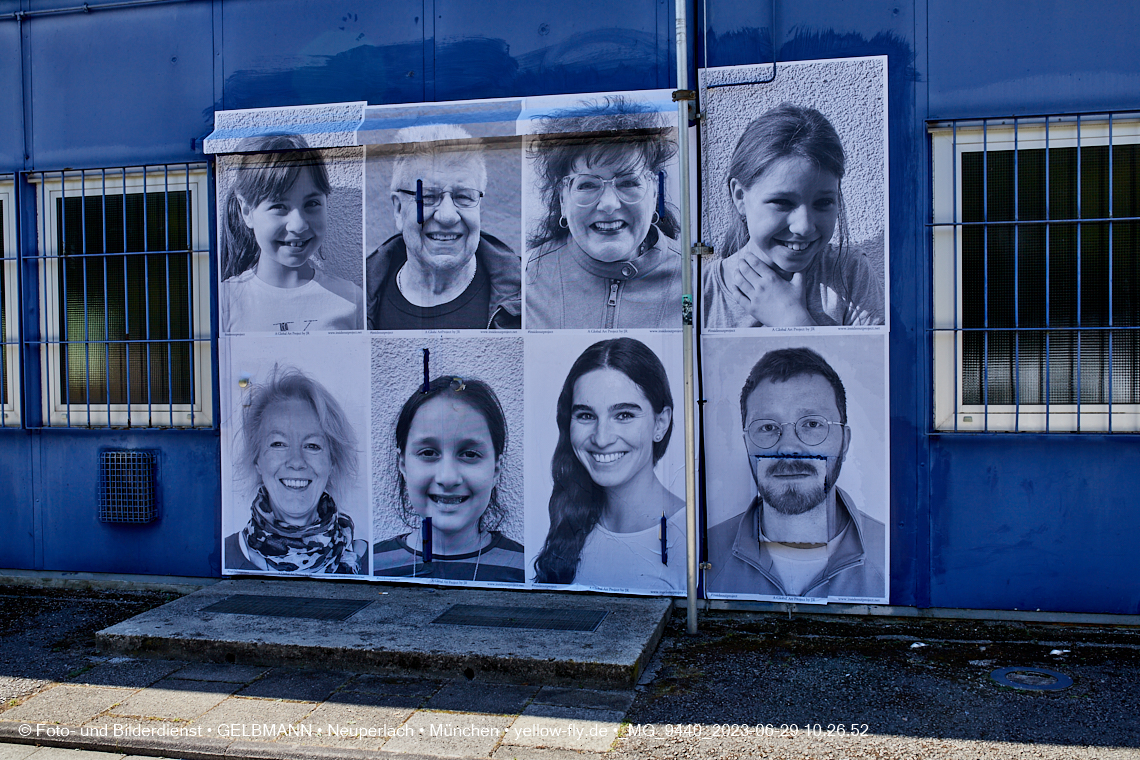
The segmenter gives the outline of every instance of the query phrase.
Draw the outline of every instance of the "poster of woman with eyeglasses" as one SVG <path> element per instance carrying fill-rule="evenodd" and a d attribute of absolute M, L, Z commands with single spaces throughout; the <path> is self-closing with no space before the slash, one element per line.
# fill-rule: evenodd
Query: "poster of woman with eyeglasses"
<path fill-rule="evenodd" d="M 675 105 L 632 93 L 621 94 L 529 99 L 520 128 L 527 131 L 524 173 L 524 209 L 527 223 L 526 304 L 526 329 L 615 329 L 680 327 L 682 272 L 679 238 Z"/>
<path fill-rule="evenodd" d="M 495 102 L 481 110 L 432 107 L 404 108 L 369 107 L 364 121 L 385 129 L 361 130 L 362 139 L 382 138 L 387 142 L 366 146 L 366 211 L 365 228 L 367 325 L 370 330 L 519 329 L 522 322 L 520 169 L 521 151 L 512 120 L 520 106 Z"/>
<path fill-rule="evenodd" d="M 713 569 L 705 571 L 705 589 L 709 597 L 811 603 L 841 602 L 886 603 L 889 591 L 889 435 L 886 335 L 849 334 L 769 337 L 707 336 L 702 344 L 706 402 L 704 413 L 708 540 L 708 559 Z"/>

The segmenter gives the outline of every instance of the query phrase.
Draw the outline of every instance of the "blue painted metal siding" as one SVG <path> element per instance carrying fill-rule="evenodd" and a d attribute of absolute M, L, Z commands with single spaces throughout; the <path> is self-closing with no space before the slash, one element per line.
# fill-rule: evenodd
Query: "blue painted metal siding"
<path fill-rule="evenodd" d="M 1131 3 L 1044 2 L 1028 6 L 1015 0 L 777 1 L 775 29 L 769 1 L 707 0 L 707 35 L 695 24 L 693 66 L 885 54 L 889 56 L 892 495 L 892 603 L 906 605 L 1140 613 L 1132 535 L 1140 528 L 1140 513 L 1130 496 L 1140 462 L 1136 436 L 930 436 L 929 158 L 926 119 L 1137 108 L 1140 89 L 1140 20 Z M 665 87 L 674 85 L 673 5 L 663 0 L 526 3 L 509 0 L 392 0 L 355 7 L 323 0 L 191 0 L 151 7 L 0 21 L 0 172 L 193 159 L 192 141 L 209 131 L 213 110 L 358 100 L 385 103 Z M 10 475 L 0 487 L 0 515 L 12 529 L 0 535 L 0 566 L 207 575 L 218 574 L 218 438 L 210 433 L 55 434 L 0 431 L 0 461 Z M 92 500 L 98 449 L 115 442 L 161 450 L 162 516 L 154 527 L 118 528 L 95 524 Z M 36 0 L 0 0 L 0 14 L 52 7 Z M 21 113 L 29 115 L 30 157 L 25 161 Z"/>
<path fill-rule="evenodd" d="M 14 22 L 0 23 L 0 172 L 20 167 L 23 163 L 22 100 L 20 27 Z M 0 3 L 0 14 L 14 10 L 15 2 Z"/>
<path fill-rule="evenodd" d="M 1135 493 L 1140 440 L 1135 435 L 1091 436 L 1063 435 L 936 436 L 929 441 L 930 605 L 937 606 L 1140 613 L 1140 595 L 1135 582 L 1140 566 L 1133 542 L 1140 523 Z M 929 37 L 916 100 L 927 105 L 919 117 L 937 119 L 1137 108 L 1140 104 L 1140 50 L 1135 43 L 1140 23 L 1133 3 L 1047 2 L 1028 6 L 1010 0 L 951 2 L 929 2 Z"/>
<path fill-rule="evenodd" d="M 203 1 L 29 18 L 27 22 L 30 53 L 32 119 L 29 127 L 34 167 L 50 168 L 129 165 L 194 158 L 190 140 L 208 133 L 212 126 L 211 6 Z"/>
<path fill-rule="evenodd" d="M 625 4 L 594 0 L 573 7 L 491 3 L 397 0 L 351 8 L 325 0 L 197 0 L 111 10 L 91 1 L 92 12 L 40 15 L 45 10 L 75 6 L 69 1 L 0 0 L 0 124 L 0 172 L 175 162 L 201 158 L 193 143 L 211 130 L 214 110 L 346 101 L 390 103 L 564 92 L 668 87 L 673 80 L 673 6 L 663 0 L 639 0 Z M 0 431 L 0 462 L 11 475 L 0 493 L 0 516 L 14 529 L 0 537 L 0 567 L 219 576 L 219 442 L 216 433 Z M 107 526 L 95 520 L 99 449 L 118 446 L 159 450 L 160 520 L 148 526 Z M 29 414 L 38 406 L 38 363 L 25 358 Z M 23 306 L 32 333 L 39 318 L 31 279 Z M 34 254 L 34 215 L 22 219 L 28 256 Z M 22 127 L 26 120 L 30 137 L 26 160 Z M 28 12 L 19 24 L 7 14 Z"/>
<path fill-rule="evenodd" d="M 1140 612 L 1140 553 L 1136 552 L 1135 538 L 1140 532 L 1140 509 L 1136 509 L 1136 473 L 1140 471 L 1140 440 L 1135 436 L 1063 436 L 1061 440 L 1039 435 L 1022 436 L 989 436 L 963 441 L 936 441 L 930 454 L 933 479 L 931 544 L 934 548 L 930 595 L 937 606 L 1131 613 Z"/>
<path fill-rule="evenodd" d="M 219 8 L 222 44 L 217 59 L 224 79 L 217 108 L 231 109 L 355 101 L 386 103 L 425 100 L 425 68 L 430 34 L 425 32 L 425 8 L 431 5 L 420 0 L 387 0 L 382 3 L 347 3 L 324 0 L 284 0 L 268 3 L 261 0 L 238 0 L 214 4 Z"/>
<path fill-rule="evenodd" d="M 36 436 L 44 478 L 36 513 L 37 531 L 42 537 L 42 569 L 52 570 L 91 571 L 129 573 L 148 572 L 187 576 L 219 575 L 220 493 L 217 436 L 209 432 L 177 433 L 192 440 L 172 442 L 162 431 L 105 433 L 45 431 Z M 106 524 L 98 521 L 99 452 L 104 449 L 149 449 L 158 451 L 156 490 L 159 519 L 143 525 Z"/>
<path fill-rule="evenodd" d="M 929 118 L 949 118 L 1049 112 L 1105 111 L 1136 107 L 1140 90 L 1140 54 L 1136 43 L 1140 25 L 1135 3 L 1119 0 L 1091 4 L 1053 0 L 1028 5 L 1011 0 L 965 0 L 958 2 L 931 0 L 929 15 L 929 57 L 924 81 L 929 94 Z"/>
<path fill-rule="evenodd" d="M 6 526 L 0 532 L 0 567 L 29 568 L 35 567 L 37 533 L 34 520 L 36 495 L 31 474 L 33 466 L 29 437 L 23 433 L 0 433 L 0 524 Z"/>

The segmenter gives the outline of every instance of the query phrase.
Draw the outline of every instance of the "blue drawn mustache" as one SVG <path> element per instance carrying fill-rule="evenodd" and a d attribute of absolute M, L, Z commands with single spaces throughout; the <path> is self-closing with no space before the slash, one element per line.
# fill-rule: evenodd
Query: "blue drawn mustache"
<path fill-rule="evenodd" d="M 773 461 L 766 465 L 766 474 L 770 476 L 793 475 L 817 475 L 818 471 L 815 466 L 806 460 L 822 460 L 826 461 L 826 457 L 818 455 L 792 456 L 783 456 L 772 457 Z M 757 457 L 757 465 L 759 468 L 761 457 Z"/>

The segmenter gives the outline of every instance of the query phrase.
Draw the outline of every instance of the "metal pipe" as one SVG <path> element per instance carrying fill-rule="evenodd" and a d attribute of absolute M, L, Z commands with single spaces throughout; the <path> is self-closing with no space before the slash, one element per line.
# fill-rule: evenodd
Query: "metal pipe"
<path fill-rule="evenodd" d="M 48 9 L 17 11 L 0 15 L 0 21 L 9 20 L 15 20 L 21 22 L 26 19 L 42 16 L 88 13 L 98 10 L 105 10 L 189 2 L 194 2 L 199 0 L 121 0 L 120 2 L 100 3 L 91 4 L 87 3 L 75 6 Z"/>
<path fill-rule="evenodd" d="M 678 124 L 680 203 L 680 242 L 682 254 L 682 324 L 684 384 L 686 541 L 687 545 L 687 629 L 689 634 L 697 634 L 697 528 L 695 419 L 692 298 L 692 252 L 690 227 L 689 150 L 688 132 L 690 99 L 677 99 Z M 688 79 L 687 0 L 675 0 L 676 28 L 677 90 L 684 91 L 689 90 Z"/>

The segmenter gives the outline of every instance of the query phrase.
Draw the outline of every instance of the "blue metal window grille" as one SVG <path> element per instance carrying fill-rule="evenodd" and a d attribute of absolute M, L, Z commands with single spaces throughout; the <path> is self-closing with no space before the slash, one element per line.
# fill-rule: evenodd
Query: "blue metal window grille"
<path fill-rule="evenodd" d="M 17 403 L 19 396 L 19 341 L 17 296 L 17 253 L 14 230 L 13 176 L 0 174 L 0 428 L 20 426 L 19 408 Z"/>
<path fill-rule="evenodd" d="M 931 127 L 935 158 L 934 271 L 935 427 L 945 431 L 1131 432 L 1140 429 L 1140 131 L 1136 114 L 1099 114 L 941 122 Z"/>
<path fill-rule="evenodd" d="M 210 425 L 209 252 L 204 210 L 207 196 L 204 165 L 182 164 L 169 166 L 44 172 L 29 176 L 39 187 L 40 296 L 45 413 L 42 424 L 53 427 L 201 427 Z"/>
<path fill-rule="evenodd" d="M 155 493 L 155 469 L 156 457 L 153 451 L 119 450 L 100 452 L 100 491 L 98 519 L 106 523 L 144 524 L 153 521 L 157 516 Z"/>

